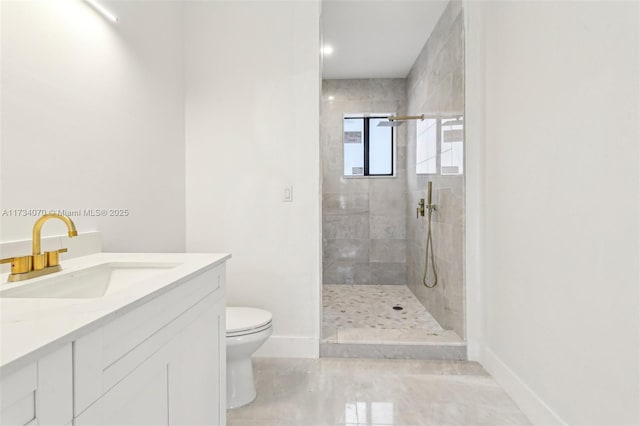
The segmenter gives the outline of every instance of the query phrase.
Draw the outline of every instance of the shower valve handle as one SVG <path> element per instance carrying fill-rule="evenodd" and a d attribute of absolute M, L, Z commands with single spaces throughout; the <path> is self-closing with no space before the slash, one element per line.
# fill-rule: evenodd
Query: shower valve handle
<path fill-rule="evenodd" d="M 418 206 L 416 210 L 416 218 L 420 218 L 418 217 L 420 216 L 424 217 L 425 213 L 425 200 L 422 198 L 421 198 L 418 204 Z"/>

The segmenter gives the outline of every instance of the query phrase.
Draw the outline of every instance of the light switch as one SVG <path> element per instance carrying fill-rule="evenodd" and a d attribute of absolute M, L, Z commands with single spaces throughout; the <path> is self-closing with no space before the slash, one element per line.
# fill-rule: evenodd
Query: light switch
<path fill-rule="evenodd" d="M 293 188 L 292 186 L 288 186 L 284 188 L 284 194 L 283 201 L 286 202 L 292 202 L 293 200 Z"/>

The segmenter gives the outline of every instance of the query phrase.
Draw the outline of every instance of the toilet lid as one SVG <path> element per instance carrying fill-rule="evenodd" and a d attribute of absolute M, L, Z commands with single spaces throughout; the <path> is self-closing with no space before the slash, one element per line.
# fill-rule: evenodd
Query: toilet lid
<path fill-rule="evenodd" d="M 253 330 L 261 328 L 266 325 L 270 324 L 273 315 L 267 311 L 255 308 L 243 307 L 226 307 L 226 330 L 227 334 L 232 333 L 239 333 Z"/>

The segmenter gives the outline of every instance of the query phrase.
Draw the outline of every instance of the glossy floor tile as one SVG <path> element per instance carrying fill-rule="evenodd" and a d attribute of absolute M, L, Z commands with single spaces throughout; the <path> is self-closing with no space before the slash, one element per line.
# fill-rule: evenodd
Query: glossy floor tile
<path fill-rule="evenodd" d="M 458 425 L 507 425 L 514 426 L 531 424 L 501 388 L 478 364 L 473 362 L 322 358 L 318 359 L 284 359 L 256 358 L 253 363 L 258 397 L 249 405 L 227 412 L 229 426 L 270 426 L 377 425 L 381 426 Z"/>

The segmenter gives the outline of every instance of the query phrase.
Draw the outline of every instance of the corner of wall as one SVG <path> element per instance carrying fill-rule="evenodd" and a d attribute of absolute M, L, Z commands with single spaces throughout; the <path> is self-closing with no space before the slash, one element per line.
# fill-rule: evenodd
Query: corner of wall
<path fill-rule="evenodd" d="M 492 220 L 488 214 L 497 211 L 493 202 L 488 207 L 485 198 L 492 188 L 492 175 L 487 172 L 486 163 L 496 158 L 496 148 L 489 150 L 486 145 L 495 143 L 495 118 L 498 114 L 495 108 L 491 109 L 494 93 L 486 93 L 487 82 L 491 83 L 491 75 L 485 70 L 497 70 L 503 64 L 492 59 L 493 49 L 506 32 L 496 34 L 488 19 L 497 19 L 486 10 L 498 4 L 513 14 L 513 8 L 522 7 L 513 3 L 489 3 L 466 0 L 462 3 L 465 11 L 465 86 L 466 90 L 465 113 L 466 169 L 467 173 L 466 224 L 466 294 L 468 354 L 470 360 L 478 361 L 490 373 L 534 424 L 564 424 L 576 422 L 576 413 L 586 412 L 587 399 L 578 394 L 585 386 L 574 379 L 582 374 L 580 367 L 574 369 L 572 380 L 566 379 L 565 384 L 570 383 L 562 393 L 555 387 L 556 395 L 549 392 L 549 387 L 559 386 L 561 381 L 554 376 L 558 371 L 576 364 L 570 355 L 563 359 L 555 359 L 556 369 L 535 369 L 545 363 L 539 362 L 532 367 L 533 354 L 520 350 L 515 357 L 503 348 L 513 350 L 518 348 L 519 343 L 506 341 L 503 333 L 503 346 L 496 344 L 495 336 L 499 334 L 499 328 L 512 318 L 504 315 L 487 325 L 487 314 L 499 308 L 500 302 L 507 306 L 509 299 L 495 297 L 495 278 L 501 275 L 493 272 L 509 262 L 486 253 L 495 239 L 495 231 L 502 228 L 485 226 Z M 602 405 L 591 405 L 612 417 L 620 410 L 619 397 L 615 392 L 603 393 L 598 391 L 591 394 L 592 401 L 600 401 Z M 591 346 L 592 334 L 589 329 L 581 343 L 573 336 L 560 336 L 559 342 L 572 344 L 576 341 L 575 349 L 578 354 Z M 618 377 L 625 377 L 624 388 L 629 391 L 633 370 L 619 367 Z M 600 372 L 599 380 L 593 380 L 593 385 L 602 386 L 602 380 L 610 375 L 611 366 L 607 364 Z M 518 336 L 521 342 L 531 340 L 531 336 L 521 330 L 510 330 L 512 336 Z M 640 414 L 640 405 L 635 409 L 625 400 L 625 415 L 630 412 Z M 584 14 L 595 23 L 601 22 L 598 14 L 591 10 Z M 544 67 L 560 67 L 561 60 L 548 60 Z M 636 30 L 637 40 L 628 40 L 631 47 L 640 46 L 640 34 Z M 517 10 L 519 18 L 524 22 L 529 18 L 525 10 Z M 560 311 L 559 319 L 571 317 L 571 312 Z M 622 339 L 635 339 L 640 333 L 639 328 L 632 336 L 626 335 Z M 584 50 L 579 54 L 588 59 L 594 54 Z M 590 362 L 594 365 L 600 361 L 592 353 Z M 535 26 L 526 33 L 526 37 L 533 37 Z M 565 31 L 562 22 L 557 22 L 558 31 Z M 630 62 L 630 58 L 621 56 L 620 63 Z M 637 362 L 631 360 L 640 372 L 640 357 Z M 514 42 L 513 52 L 523 48 Z M 636 22 L 640 23 L 640 7 L 638 9 Z M 612 407 L 608 413 L 603 407 L 607 404 Z M 632 385 L 640 390 L 640 380 Z M 505 23 L 510 16 L 499 16 Z M 492 121 L 486 122 L 485 110 Z M 512 206 L 519 204 L 517 198 L 512 201 Z M 596 306 L 599 300 L 595 297 L 592 306 Z M 530 302 L 526 299 L 523 304 L 528 306 Z M 558 325 L 550 324 L 548 330 Z M 640 242 L 640 234 L 634 237 Z M 602 4 L 603 10 L 610 6 Z M 542 16 L 549 13 L 543 9 Z M 487 280 L 491 272 L 492 281 Z M 569 49 L 572 45 L 565 40 Z M 566 10 L 569 17 L 572 10 Z M 500 162 L 497 158 L 492 165 Z M 639 52 L 635 56 L 636 65 Z M 583 345 L 579 350 L 578 342 Z M 639 114 L 636 123 L 640 123 Z M 640 89 L 637 95 L 640 100 Z M 623 348 L 620 352 L 629 351 Z"/>
<path fill-rule="evenodd" d="M 483 229 L 483 189 L 484 163 L 482 147 L 484 139 L 484 63 L 483 59 L 484 41 L 482 10 L 475 1 L 463 1 L 464 13 L 465 51 L 465 145 L 466 167 L 465 196 L 465 286 L 466 338 L 468 346 L 468 359 L 478 361 L 482 358 L 484 315 L 484 301 L 482 295 L 483 277 L 484 277 L 482 253 Z"/>
<path fill-rule="evenodd" d="M 486 277 L 483 265 L 484 217 L 484 163 L 485 119 L 484 115 L 485 93 L 485 68 L 484 57 L 485 41 L 482 5 L 472 1 L 466 1 L 462 4 L 465 11 L 465 88 L 466 196 L 466 245 L 465 249 L 466 261 L 466 316 L 468 359 L 479 362 L 505 390 L 518 406 L 534 424 L 557 425 L 566 424 L 514 371 L 486 346 L 484 339 L 485 328 L 485 311 L 486 301 L 483 295 Z"/>

